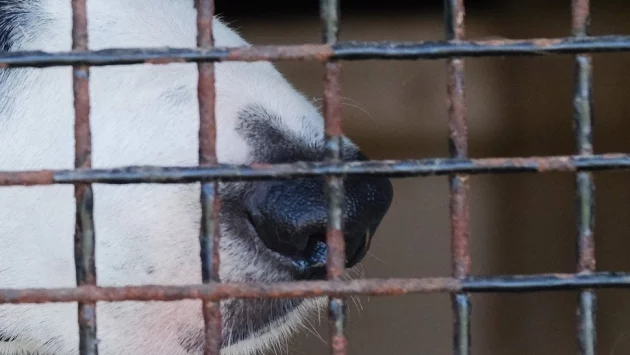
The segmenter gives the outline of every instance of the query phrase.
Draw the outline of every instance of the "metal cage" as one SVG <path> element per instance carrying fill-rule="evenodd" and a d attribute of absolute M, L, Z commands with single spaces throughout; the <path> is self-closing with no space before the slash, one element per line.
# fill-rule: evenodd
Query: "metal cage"
<path fill-rule="evenodd" d="M 630 36 L 589 36 L 590 0 L 572 0 L 572 37 L 548 39 L 475 41 L 464 39 L 464 0 L 444 0 L 446 40 L 442 41 L 406 43 L 378 42 L 358 42 L 338 43 L 339 0 L 321 0 L 321 16 L 323 23 L 323 43 L 288 46 L 257 46 L 233 49 L 215 48 L 211 31 L 214 12 L 214 0 L 196 0 L 198 32 L 197 48 L 175 49 L 114 49 L 88 51 L 86 0 L 72 0 L 73 18 L 73 51 L 64 53 L 24 52 L 0 52 L 0 67 L 42 67 L 73 65 L 76 153 L 75 170 L 0 172 L 0 186 L 74 184 L 77 211 L 75 241 L 77 287 L 66 289 L 0 289 L 0 304 L 79 302 L 80 355 L 98 354 L 96 311 L 96 301 L 171 301 L 187 299 L 202 299 L 206 330 L 204 354 L 219 355 L 221 340 L 220 300 L 230 298 L 329 297 L 332 354 L 345 355 L 348 342 L 344 334 L 345 297 L 351 295 L 400 295 L 410 293 L 446 292 L 452 294 L 454 322 L 453 354 L 464 355 L 471 354 L 470 327 L 471 307 L 469 292 L 526 292 L 550 290 L 579 290 L 578 321 L 580 354 L 595 355 L 596 331 L 595 320 L 596 288 L 630 286 L 630 273 L 595 273 L 594 236 L 594 183 L 591 171 L 630 168 L 630 155 L 618 154 L 594 155 L 592 142 L 591 52 L 630 51 Z M 328 158 L 326 162 L 271 165 L 236 166 L 217 164 L 216 155 L 214 61 L 315 60 L 326 64 L 324 101 Z M 327 280 L 267 284 L 259 283 L 228 284 L 219 282 L 218 242 L 220 238 L 217 220 L 220 206 L 217 190 L 218 181 L 281 179 L 323 175 L 327 178 L 329 209 Z M 199 70 L 198 96 L 201 121 L 199 135 L 199 167 L 126 167 L 118 169 L 91 169 L 89 67 L 128 64 L 166 64 L 174 62 L 196 62 Z M 463 57 L 553 54 L 574 54 L 576 66 L 574 104 L 576 156 L 468 159 Z M 391 177 L 449 175 L 453 277 L 445 278 L 341 280 L 344 267 L 344 246 L 341 203 L 343 196 L 342 176 L 352 174 L 377 174 Z M 578 262 L 574 274 L 555 274 L 477 277 L 469 275 L 471 259 L 469 249 L 469 174 L 516 172 L 542 173 L 549 171 L 576 172 Z M 203 280 L 198 285 L 170 286 L 98 287 L 94 258 L 93 194 L 91 184 L 189 183 L 202 182 L 201 194 L 202 218 L 200 237 Z M 443 58 L 448 61 L 449 158 L 399 161 L 343 162 L 339 161 L 341 128 L 340 60 L 389 59 L 406 60 Z"/>

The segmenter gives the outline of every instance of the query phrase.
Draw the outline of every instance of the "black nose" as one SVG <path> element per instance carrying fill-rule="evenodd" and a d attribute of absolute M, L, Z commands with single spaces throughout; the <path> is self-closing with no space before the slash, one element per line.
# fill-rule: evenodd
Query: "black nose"
<path fill-rule="evenodd" d="M 245 201 L 250 220 L 265 245 L 270 249 L 292 259 L 298 271 L 307 271 L 325 266 L 327 254 L 326 241 L 328 203 L 325 192 L 325 181 L 320 178 L 303 179 L 257 183 Z M 372 236 L 390 206 L 393 194 L 392 186 L 388 178 L 352 176 L 344 179 L 345 199 L 343 208 L 344 214 L 344 235 L 346 243 L 346 266 L 351 267 L 360 262 L 368 250 Z"/>

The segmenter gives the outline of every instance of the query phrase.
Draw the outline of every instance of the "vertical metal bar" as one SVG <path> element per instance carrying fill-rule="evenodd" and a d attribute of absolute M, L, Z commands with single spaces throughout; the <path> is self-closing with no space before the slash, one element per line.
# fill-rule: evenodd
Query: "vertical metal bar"
<path fill-rule="evenodd" d="M 596 264 L 594 234 L 595 185 L 592 173 L 588 172 L 578 172 L 576 179 L 578 233 L 577 245 L 578 249 L 577 272 L 583 274 L 594 273 Z M 592 78 L 592 60 L 590 55 L 580 54 L 576 56 L 576 83 L 574 95 L 574 118 L 578 155 L 593 155 L 593 145 Z M 596 296 L 592 288 L 579 292 L 578 321 L 578 335 L 579 355 L 594 355 L 596 351 Z M 572 0 L 572 34 L 577 37 L 585 37 L 589 35 L 590 19 L 590 0 Z"/>
<path fill-rule="evenodd" d="M 470 273 L 469 228 L 469 181 L 467 175 L 453 175 L 449 177 L 450 187 L 450 208 L 452 236 L 453 277 L 464 278 Z M 447 87 L 449 120 L 449 145 L 451 158 L 467 158 L 468 152 L 468 139 L 467 116 L 465 102 L 464 75 L 464 61 L 460 58 L 450 58 L 448 62 L 448 83 Z M 470 355 L 471 343 L 470 325 L 471 307 L 469 295 L 462 293 L 453 295 L 452 300 L 454 316 L 453 353 L 457 355 Z M 446 36 L 448 40 L 463 40 L 465 35 L 464 19 L 465 15 L 464 0 L 444 0 L 445 12 Z"/>
<path fill-rule="evenodd" d="M 93 215 L 93 192 L 91 184 L 75 184 L 76 215 L 74 245 L 76 280 L 78 286 L 89 285 L 96 285 L 95 250 L 95 237 Z M 90 116 L 89 73 L 89 65 L 73 66 L 73 87 L 75 118 L 75 168 L 91 168 L 91 152 L 92 148 L 91 139 Z M 98 355 L 96 312 L 96 302 L 78 302 L 78 317 L 80 337 L 79 350 L 81 355 Z M 88 33 L 86 0 L 72 0 L 72 16 L 73 20 L 72 35 L 72 49 L 78 51 L 88 50 Z"/>
<path fill-rule="evenodd" d="M 220 211 L 220 200 L 218 194 L 219 182 L 201 183 L 201 193 L 200 198 L 202 215 L 200 235 L 200 243 L 202 271 L 202 282 L 207 283 L 220 280 L 219 275 L 219 255 L 220 233 L 219 215 Z M 215 76 L 213 63 L 198 63 L 198 96 L 200 115 L 199 142 L 199 166 L 209 166 L 217 164 L 216 145 L 215 94 Z M 205 340 L 204 355 L 219 355 L 222 343 L 222 331 L 220 302 L 203 301 L 203 309 L 205 332 Z M 197 47 L 208 49 L 213 47 L 214 41 L 212 30 L 214 11 L 214 0 L 196 0 L 197 16 Z"/>
<path fill-rule="evenodd" d="M 327 274 L 329 280 L 339 280 L 345 271 L 345 243 L 343 229 L 343 206 L 344 196 L 343 177 L 327 177 L 327 195 L 329 200 L 327 242 L 328 247 Z M 341 108 L 341 67 L 340 63 L 332 61 L 326 63 L 324 90 L 325 129 L 327 142 L 326 146 L 328 159 L 332 161 L 340 161 L 342 149 Z M 330 297 L 329 302 L 329 314 L 331 329 L 331 355 L 347 355 L 347 339 L 345 335 L 346 305 L 344 299 Z M 321 16 L 323 23 L 323 43 L 334 45 L 338 40 L 339 28 L 339 17 L 340 9 L 338 0 L 320 0 Z"/>

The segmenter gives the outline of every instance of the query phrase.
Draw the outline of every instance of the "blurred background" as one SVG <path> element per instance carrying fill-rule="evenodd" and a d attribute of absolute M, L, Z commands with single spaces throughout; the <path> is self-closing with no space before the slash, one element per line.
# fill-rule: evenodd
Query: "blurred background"
<path fill-rule="evenodd" d="M 470 153 L 471 157 L 553 155 L 569 155 L 575 152 L 572 105 L 574 64 L 571 56 L 549 56 L 466 60 L 467 103 L 469 110 Z M 567 172 L 523 175 L 477 176 L 471 177 L 472 262 L 474 275 L 574 272 L 576 256 L 576 225 L 574 197 L 574 175 Z M 448 157 L 445 60 L 345 62 L 343 75 L 344 125 L 347 134 L 360 144 L 371 158 L 382 159 Z M 395 179 L 395 200 L 389 214 L 385 219 L 365 263 L 366 277 L 450 276 L 450 236 L 447 177 Z M 473 348 L 475 354 L 518 355 L 576 353 L 576 292 L 557 292 L 514 295 L 473 294 Z M 451 355 L 452 322 L 449 295 L 414 295 L 401 297 L 376 298 L 362 297 L 350 305 L 351 311 L 347 328 L 351 355 L 418 354 Z M 390 0 L 378 2 L 344 0 L 342 10 L 341 40 L 435 41 L 444 38 L 442 1 L 416 1 Z M 526 0 L 471 0 L 467 2 L 467 35 L 469 39 L 557 37 L 571 35 L 570 1 Z M 238 1 L 218 1 L 218 10 L 254 44 L 278 44 L 319 43 L 321 30 L 317 1 Z M 595 153 L 630 152 L 630 54 L 599 54 L 594 56 Z M 596 237 L 598 270 L 630 272 L 630 172 L 596 173 L 597 192 Z M 598 291 L 598 354 L 630 355 L 630 296 L 627 291 Z M 592 34 L 630 34 L 630 3 L 623 0 L 592 1 Z M 277 65 L 296 87 L 314 98 L 321 98 L 323 72 L 321 64 L 310 62 L 284 62 Z M 290 355 L 328 354 L 328 328 L 324 317 L 289 344 Z"/>

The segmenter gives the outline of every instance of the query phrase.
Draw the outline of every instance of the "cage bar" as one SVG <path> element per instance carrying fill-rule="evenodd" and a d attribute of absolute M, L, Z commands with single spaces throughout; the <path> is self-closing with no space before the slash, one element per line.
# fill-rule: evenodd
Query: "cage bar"
<path fill-rule="evenodd" d="M 202 284 L 207 284 L 211 282 L 219 282 L 219 260 L 220 226 L 219 222 L 220 206 L 220 200 L 218 195 L 219 181 L 201 183 L 200 197 L 202 217 L 200 235 L 200 251 L 202 270 Z M 216 138 L 215 102 L 216 96 L 214 63 L 203 62 L 198 64 L 198 96 L 200 117 L 199 140 L 199 167 L 205 167 L 217 165 Z M 204 300 L 202 305 L 205 331 L 205 338 L 204 355 L 220 355 L 222 340 L 222 324 L 220 302 L 216 302 Z M 214 46 L 214 41 L 212 28 L 214 12 L 214 0 L 196 0 L 197 18 L 197 46 L 202 49 L 209 50 Z"/>
<path fill-rule="evenodd" d="M 326 176 L 326 190 L 328 202 L 328 217 L 327 244 L 328 248 L 327 265 L 327 280 L 340 280 L 345 270 L 345 242 L 343 228 L 343 208 L 344 194 L 343 176 Z M 324 111 L 327 160 L 331 162 L 340 162 L 342 149 L 341 107 L 341 63 L 332 60 L 325 63 L 324 94 Z M 337 297 L 329 297 L 329 321 L 331 329 L 331 355 L 347 355 L 347 339 L 345 334 L 346 306 L 344 299 Z M 323 24 L 323 44 L 332 45 L 338 43 L 340 7 L 339 0 L 320 0 L 320 14 Z"/>
<path fill-rule="evenodd" d="M 227 164 L 209 167 L 172 167 L 136 166 L 108 169 L 52 170 L 26 171 L 0 171 L 0 186 L 27 186 L 61 184 L 93 183 L 112 184 L 138 184 L 142 183 L 163 184 L 176 184 L 215 180 L 228 181 L 244 181 L 314 177 L 324 175 L 378 175 L 398 178 L 422 176 L 436 176 L 454 174 L 548 173 L 555 172 L 630 170 L 630 154 L 602 154 L 589 156 L 560 156 L 470 159 L 434 159 L 349 162 L 323 162 L 241 166 Z"/>
<path fill-rule="evenodd" d="M 191 62 L 252 61 L 313 60 L 325 62 L 331 60 L 396 60 L 441 59 L 455 57 L 526 56 L 539 56 L 553 54 L 597 53 L 630 52 L 630 36 L 609 35 L 594 37 L 545 38 L 521 40 L 489 40 L 398 42 L 383 41 L 371 42 L 358 41 L 348 42 L 340 42 L 334 45 L 318 44 L 283 45 L 264 45 L 236 48 L 218 48 L 210 49 L 188 48 L 153 48 L 141 49 L 133 48 L 105 49 L 86 52 L 59 52 L 51 53 L 35 51 L 0 52 L 0 68 L 15 67 L 45 67 L 65 65 L 86 65 L 97 66 L 143 64 L 161 64 Z"/>
<path fill-rule="evenodd" d="M 578 251 L 577 272 L 581 274 L 589 274 L 594 272 L 596 263 L 594 234 L 595 190 L 594 178 L 592 172 L 578 172 L 576 178 L 577 210 L 578 236 L 577 241 Z M 592 72 L 592 57 L 587 54 L 577 54 L 575 61 L 576 81 L 574 97 L 574 120 L 578 155 L 592 156 L 594 152 L 593 147 Z M 578 321 L 578 338 L 579 354 L 584 355 L 596 355 L 596 296 L 594 290 L 587 289 L 579 292 Z M 572 33 L 577 38 L 583 38 L 589 35 L 590 19 L 590 0 L 572 0 Z"/>
<path fill-rule="evenodd" d="M 74 244 L 75 265 L 77 286 L 95 286 L 97 281 L 96 277 L 95 256 L 95 236 L 93 212 L 93 189 L 89 183 L 79 183 L 75 185 L 76 217 Z M 83 65 L 73 66 L 73 86 L 75 121 L 75 169 L 82 169 L 91 168 L 91 152 L 92 148 L 90 122 L 89 66 Z M 96 302 L 78 302 L 79 343 L 79 354 L 84 355 L 98 355 L 98 350 L 96 310 Z M 88 33 L 86 0 L 71 0 L 73 27 L 72 25 L 72 49 L 76 51 L 83 51 L 88 50 Z"/>
<path fill-rule="evenodd" d="M 454 278 L 464 279 L 470 272 L 469 228 L 469 176 L 461 174 L 454 174 L 449 176 L 451 229 L 451 247 Z M 449 132 L 449 145 L 451 157 L 458 159 L 466 159 L 468 152 L 468 134 L 464 82 L 464 62 L 462 58 L 456 57 L 448 59 L 448 82 L 447 86 L 448 100 Z M 471 315 L 471 305 L 469 296 L 465 293 L 461 292 L 452 295 L 452 305 L 454 314 L 453 351 L 454 355 L 469 355 L 471 351 L 470 319 Z M 444 0 L 446 32 L 447 40 L 454 41 L 464 40 L 465 35 L 465 28 L 464 24 L 465 10 L 464 0 Z"/>
<path fill-rule="evenodd" d="M 509 293 L 567 291 L 581 290 L 586 288 L 601 289 L 617 289 L 630 290 L 630 273 L 600 272 L 589 274 L 547 274 L 525 275 L 498 275 L 461 279 L 449 277 L 402 279 L 370 279 L 346 281 L 305 281 L 270 283 L 216 283 L 175 286 L 157 285 L 114 287 L 81 286 L 76 288 L 0 289 L 0 304 L 35 304 L 69 302 L 82 302 L 161 301 L 165 302 L 192 299 L 215 301 L 231 298 L 238 299 L 310 298 L 326 296 L 333 297 L 344 297 L 356 295 L 383 296 L 398 296 L 410 294 L 427 294 L 460 292 L 477 293 Z"/>

